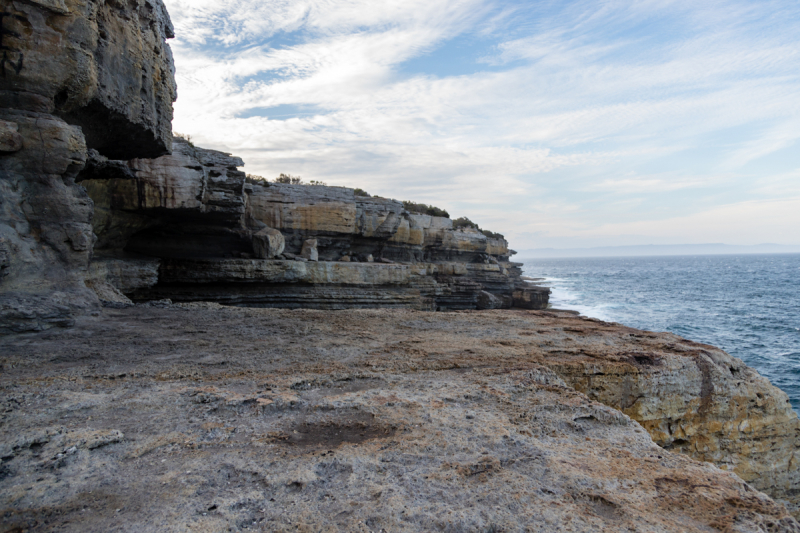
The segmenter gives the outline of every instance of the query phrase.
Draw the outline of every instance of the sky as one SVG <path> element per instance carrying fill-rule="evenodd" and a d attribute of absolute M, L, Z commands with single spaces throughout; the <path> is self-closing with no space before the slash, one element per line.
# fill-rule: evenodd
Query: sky
<path fill-rule="evenodd" d="M 765 243 L 800 245 L 800 3 L 795 0 L 616 0 L 527 2 L 491 0 L 164 0 L 175 24 L 176 38 L 170 41 L 175 58 L 178 91 L 173 128 L 199 146 L 230 152 L 245 159 L 244 172 L 272 178 L 283 172 L 335 186 L 361 187 L 373 195 L 433 204 L 504 235 L 516 249 L 707 243 L 746 245 Z"/>

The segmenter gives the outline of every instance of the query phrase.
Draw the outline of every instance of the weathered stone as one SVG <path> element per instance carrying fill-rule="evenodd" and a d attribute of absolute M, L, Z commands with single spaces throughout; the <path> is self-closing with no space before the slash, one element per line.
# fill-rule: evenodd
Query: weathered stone
<path fill-rule="evenodd" d="M 345 255 L 340 258 L 339 261 L 344 262 L 351 262 L 351 258 L 349 255 Z"/>
<path fill-rule="evenodd" d="M 253 245 L 256 256 L 263 259 L 271 259 L 283 253 L 285 246 L 285 240 L 281 232 L 272 228 L 264 228 L 253 235 Z"/>
<path fill-rule="evenodd" d="M 82 182 L 95 202 L 94 229 L 99 239 L 96 249 L 119 255 L 125 250 L 156 257 L 185 256 L 240 256 L 244 253 L 254 254 L 251 230 L 244 227 L 245 214 L 244 173 L 235 169 L 243 164 L 241 160 L 224 153 L 196 148 L 183 139 L 175 138 L 174 153 L 154 160 L 133 160 L 122 164 L 128 173 L 122 172 L 118 162 L 110 162 L 104 167 L 94 166 L 91 172 L 81 172 Z"/>
<path fill-rule="evenodd" d="M 357 196 L 355 200 L 357 211 L 357 225 L 358 233 L 364 237 L 380 239 L 390 239 L 397 231 L 402 220 L 403 208 L 401 203 L 397 201 L 378 197 L 367 197 Z"/>
<path fill-rule="evenodd" d="M 481 310 L 496 309 L 500 309 L 504 307 L 504 303 L 503 299 L 488 292 L 481 290 L 478 296 L 477 305 L 477 309 Z"/>
<path fill-rule="evenodd" d="M 24 142 L 18 132 L 18 127 L 17 123 L 0 120 L 0 152 L 15 152 L 21 150 Z"/>
<path fill-rule="evenodd" d="M 567 361 L 556 358 L 544 362 L 572 386 L 596 400 L 620 410 L 640 423 L 660 446 L 689 455 L 699 460 L 712 462 L 722 468 L 735 472 L 744 480 L 782 502 L 795 514 L 800 514 L 800 502 L 797 489 L 800 485 L 800 423 L 785 394 L 740 361 L 715 347 L 691 342 L 670 334 L 643 332 L 623 327 L 576 319 L 570 327 L 571 338 L 568 349 L 575 354 Z M 617 347 L 626 334 L 637 337 L 637 350 L 622 351 Z"/>
<path fill-rule="evenodd" d="M 24 292 L 1 292 L 0 297 L 0 336 L 15 333 L 40 332 L 55 327 L 71 327 L 76 323 L 73 315 L 76 303 L 76 296 L 60 292 L 55 292 L 48 294 L 35 294 Z M 91 299 L 84 292 L 84 304 L 88 304 Z"/>
<path fill-rule="evenodd" d="M 317 239 L 307 239 L 303 244 L 301 252 L 301 256 L 309 261 L 318 261 L 318 253 L 317 246 L 318 242 Z"/>
<path fill-rule="evenodd" d="M 40 330 L 51 325 L 70 324 L 68 309 L 90 309 L 97 305 L 96 297 L 83 285 L 94 241 L 91 224 L 93 203 L 83 189 L 73 180 L 85 162 L 86 150 L 80 130 L 51 115 L 5 110 L 0 109 L 0 117 L 9 118 L 17 124 L 21 137 L 37 141 L 24 144 L 21 150 L 0 157 L 0 231 L 5 255 L 0 293 L 6 295 L 0 329 L 16 331 L 27 327 L 19 321 L 31 320 L 30 329 Z M 51 296 L 55 291 L 61 295 L 53 305 Z M 18 304 L 13 303 L 13 298 L 20 298 Z"/>
<path fill-rule="evenodd" d="M 83 187 L 75 183 L 88 161 L 104 166 L 105 175 L 120 166 L 110 165 L 103 157 L 122 158 L 154 156 L 168 152 L 171 144 L 171 106 L 175 96 L 172 59 L 164 38 L 173 36 L 170 21 L 160 0 L 138 0 L 126 3 L 77 0 L 0 0 L 2 52 L 0 71 L 0 225 L 0 234 L 7 252 L 2 269 L 0 331 L 39 330 L 72 323 L 72 312 L 92 312 L 100 305 L 96 295 L 85 284 L 95 241 L 92 224 L 94 204 Z M 87 145 L 98 150 L 88 157 Z"/>
<path fill-rule="evenodd" d="M 91 159 L 90 168 L 80 175 L 96 205 L 95 230 L 100 239 L 96 249 L 118 253 L 125 251 L 171 259 L 206 259 L 300 257 L 310 260 L 369 262 L 380 256 L 380 262 L 441 263 L 438 275 L 471 277 L 473 281 L 441 279 L 432 283 L 442 291 L 437 297 L 442 309 L 470 308 L 476 305 L 479 290 L 484 289 L 501 300 L 503 307 L 511 307 L 514 288 L 520 284 L 520 269 L 506 262 L 507 244 L 503 239 L 489 239 L 477 230 L 454 230 L 451 219 L 406 213 L 400 202 L 377 197 L 360 197 L 348 188 L 269 183 L 262 180 L 244 180 L 244 174 L 234 169 L 244 163 L 226 154 L 197 148 L 176 137 L 174 154 L 153 160 L 134 160 L 126 164 L 132 178 L 117 163 Z M 283 254 L 278 253 L 279 246 L 270 250 L 251 236 L 268 227 L 278 230 L 284 238 Z M 459 267 L 457 273 L 447 271 L 455 264 L 475 264 L 479 262 L 493 267 L 488 269 Z M 305 243 L 310 240 L 316 241 L 316 257 L 312 257 L 314 246 Z M 357 301 L 356 294 L 350 293 L 347 301 Z M 235 298 L 240 289 L 230 287 Z"/>
<path fill-rule="evenodd" d="M 133 302 L 116 288 L 106 281 L 102 280 L 87 280 L 86 285 L 94 291 L 104 306 L 109 306 L 109 304 L 113 304 L 125 306 L 134 305 Z"/>
<path fill-rule="evenodd" d="M 547 308 L 550 292 L 549 288 L 526 284 L 524 286 L 516 287 L 513 292 L 513 306 L 518 308 L 539 310 Z"/>
<path fill-rule="evenodd" d="M 55 114 L 81 127 L 90 147 L 113 159 L 129 159 L 133 157 L 154 157 L 168 152 L 171 145 L 172 102 L 176 99 L 172 54 L 164 40 L 173 36 L 172 26 L 161 0 L 142 0 L 126 3 L 73 0 L 3 1 L 3 57 L 0 81 L 0 106 Z"/>
<path fill-rule="evenodd" d="M 182 138 L 175 138 L 173 154 L 155 159 L 135 159 L 127 163 L 134 171 L 136 176 L 137 194 L 133 203 L 118 206 L 119 209 L 148 209 L 195 210 L 201 213 L 217 217 L 235 224 L 240 224 L 245 213 L 243 188 L 246 175 L 235 168 L 244 165 L 241 159 L 222 152 L 197 148 Z"/>
<path fill-rule="evenodd" d="M 11 254 L 9 249 L 5 238 L 0 237 L 0 278 L 6 277 L 9 273 L 9 269 L 11 262 Z"/>
<path fill-rule="evenodd" d="M 249 202 L 249 211 L 255 219 L 259 220 L 268 226 L 281 230 L 286 235 L 298 234 L 302 236 L 308 236 L 332 234 L 352 235 L 356 233 L 356 204 L 353 190 L 339 187 L 293 185 L 259 182 L 250 185 Z M 304 239 L 296 244 L 298 253 Z"/>
<path fill-rule="evenodd" d="M 800 526 L 782 506 L 729 472 L 657 446 L 639 424 L 620 412 L 576 392 L 542 362 L 568 363 L 579 355 L 564 350 L 570 346 L 591 349 L 574 338 L 601 338 L 606 353 L 674 352 L 664 342 L 630 335 L 636 330 L 550 313 L 520 311 L 452 313 L 376 310 L 330 312 L 231 308 L 196 304 L 116 309 L 102 320 L 82 319 L 77 332 L 55 332 L 33 343 L 26 339 L 0 338 L 4 367 L 0 377 L 0 399 L 5 418 L 0 430 L 2 530 L 49 529 L 105 531 L 109 528 L 140 532 L 229 530 L 365 532 L 482 531 L 688 533 L 798 533 Z M 684 341 L 670 340 L 680 358 Z M 769 387 L 751 390 L 769 397 Z"/>
<path fill-rule="evenodd" d="M 109 283 L 114 289 L 126 294 L 141 289 L 149 288 L 157 284 L 159 276 L 160 259 L 154 258 L 131 256 L 115 257 L 99 256 L 92 259 L 88 280 Z"/>

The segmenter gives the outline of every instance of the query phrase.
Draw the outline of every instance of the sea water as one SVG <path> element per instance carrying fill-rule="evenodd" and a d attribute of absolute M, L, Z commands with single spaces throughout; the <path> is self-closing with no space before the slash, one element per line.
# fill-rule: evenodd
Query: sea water
<path fill-rule="evenodd" d="M 795 410 L 800 412 L 800 254 L 743 255 L 545 259 L 521 259 L 524 275 L 542 279 L 552 288 L 551 307 L 576 310 L 584 315 L 652 331 L 668 331 L 694 341 L 715 345 L 741 359 L 787 393 Z"/>

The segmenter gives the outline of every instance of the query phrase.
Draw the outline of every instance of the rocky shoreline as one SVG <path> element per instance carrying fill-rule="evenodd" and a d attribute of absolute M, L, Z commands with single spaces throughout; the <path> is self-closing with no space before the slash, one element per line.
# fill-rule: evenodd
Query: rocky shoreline
<path fill-rule="evenodd" d="M 550 291 L 523 277 L 505 238 L 444 216 L 421 214 L 396 201 L 344 187 L 274 183 L 247 177 L 241 158 L 195 146 L 171 133 L 172 104 L 177 96 L 169 40 L 175 34 L 162 1 L 2 0 L 3 75 L 0 79 L 0 528 L 4 531 L 598 531 L 683 531 L 799 532 L 798 421 L 785 395 L 742 362 L 711 346 L 546 309 Z"/>
<path fill-rule="evenodd" d="M 107 309 L 102 316 L 80 318 L 75 328 L 0 338 L 3 464 L 0 479 L 0 529 L 7 531 L 220 531 L 253 529 L 263 531 L 800 531 L 800 527 L 784 506 L 755 489 L 757 485 L 797 509 L 785 487 L 794 482 L 797 421 L 781 392 L 724 352 L 670 335 L 644 332 L 563 313 L 540 311 L 470 311 L 435 313 L 410 310 L 293 310 L 223 307 L 213 303 Z M 758 401 L 738 423 L 724 423 L 724 406 L 746 397 Z M 671 424 L 689 444 L 668 443 L 659 432 Z M 719 467 L 689 457 L 697 452 L 727 456 Z M 663 392 L 666 382 L 680 385 L 681 397 Z M 625 412 L 607 406 L 628 397 Z M 594 380 L 591 390 L 582 385 L 589 367 Z M 710 403 L 705 375 L 711 376 L 714 391 Z"/>

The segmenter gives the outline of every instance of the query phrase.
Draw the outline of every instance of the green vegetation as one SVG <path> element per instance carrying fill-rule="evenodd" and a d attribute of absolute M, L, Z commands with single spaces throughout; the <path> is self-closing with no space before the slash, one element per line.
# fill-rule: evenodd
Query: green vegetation
<path fill-rule="evenodd" d="M 267 178 L 266 178 L 262 176 L 251 174 L 246 174 L 246 178 L 248 182 L 253 183 L 263 183 L 261 184 L 268 182 Z"/>
<path fill-rule="evenodd" d="M 402 201 L 404 208 L 411 213 L 416 214 L 426 215 L 450 218 L 449 214 L 446 210 L 430 205 L 406 201 Z"/>
<path fill-rule="evenodd" d="M 466 217 L 459 217 L 453 221 L 453 225 L 454 229 L 467 228 L 472 228 L 480 230 L 479 226 Z"/>
<path fill-rule="evenodd" d="M 486 230 L 481 229 L 478 225 L 466 217 L 459 217 L 453 221 L 453 225 L 454 229 L 465 228 L 472 228 L 477 230 L 488 238 L 497 239 L 506 239 L 502 234 L 493 232 Z"/>
<path fill-rule="evenodd" d="M 274 181 L 275 183 L 300 185 L 304 183 L 300 176 L 292 176 L 291 174 L 287 174 L 281 173 Z"/>
<path fill-rule="evenodd" d="M 355 188 L 354 190 L 354 194 L 355 196 L 366 197 L 371 197 L 371 195 L 364 190 L 360 188 Z"/>
<path fill-rule="evenodd" d="M 281 173 L 278 177 L 271 181 L 275 183 L 299 185 L 305 185 L 328 186 L 325 182 L 314 180 L 310 180 L 308 183 L 304 182 L 300 176 L 295 176 L 288 174 Z M 246 175 L 248 181 L 252 183 L 259 183 L 268 186 L 270 180 L 262 176 L 251 174 Z"/>
<path fill-rule="evenodd" d="M 192 139 L 191 135 L 184 134 L 175 132 L 173 132 L 173 136 L 184 140 L 192 147 L 194 148 L 195 146 L 192 141 L 191 139 Z"/>

